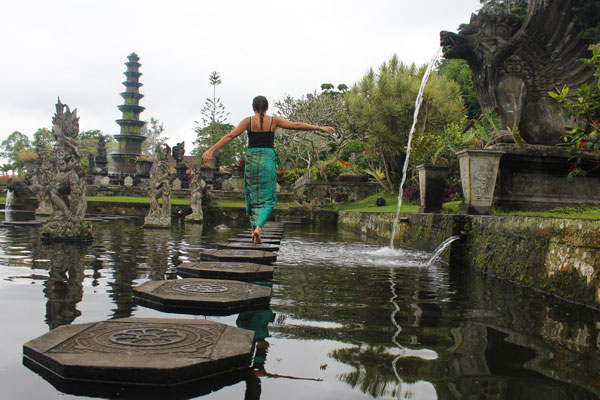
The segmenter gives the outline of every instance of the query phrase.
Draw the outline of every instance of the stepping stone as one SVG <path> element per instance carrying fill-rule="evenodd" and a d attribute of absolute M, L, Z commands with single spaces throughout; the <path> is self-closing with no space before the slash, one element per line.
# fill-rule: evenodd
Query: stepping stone
<path fill-rule="evenodd" d="M 177 266 L 177 272 L 180 276 L 197 278 L 220 279 L 228 279 L 244 281 L 259 281 L 272 280 L 274 268 L 275 267 L 261 264 L 249 263 L 240 263 L 220 262 L 206 262 L 184 263 Z"/>
<path fill-rule="evenodd" d="M 185 278 L 181 279 L 157 281 L 150 281 L 134 288 L 135 303 L 165 312 L 212 315 L 229 315 L 243 311 L 269 307 L 271 292 L 270 288 L 245 282 L 226 280 Z"/>
<path fill-rule="evenodd" d="M 248 262 L 264 264 L 270 264 L 276 261 L 277 257 L 276 253 L 258 250 L 248 250 L 226 249 L 220 249 L 216 250 L 207 250 L 202 252 L 200 258 L 203 261 L 212 261 L 235 262 Z"/>
<path fill-rule="evenodd" d="M 40 220 L 26 220 L 24 221 L 4 221 L 3 220 L 2 225 L 13 226 L 37 226 L 42 225 L 46 223 L 46 221 Z"/>
<path fill-rule="evenodd" d="M 210 377 L 210 382 L 242 372 L 251 364 L 254 349 L 254 332 L 203 319 L 122 318 L 114 320 L 61 326 L 23 345 L 23 364 L 41 375 L 60 390 L 73 393 L 91 393 L 102 392 L 112 398 L 111 391 L 122 393 L 133 386 L 136 390 L 167 391 Z"/>
<path fill-rule="evenodd" d="M 217 249 L 246 249 L 257 250 L 270 251 L 275 252 L 279 250 L 279 245 L 273 244 L 267 244 L 263 242 L 263 244 L 246 243 L 234 242 L 222 242 L 217 244 Z"/>
<path fill-rule="evenodd" d="M 253 243 L 253 240 L 250 238 L 231 238 L 227 240 L 229 241 L 227 242 L 249 243 Z M 270 239 L 262 238 L 264 244 L 274 244 L 278 245 L 281 243 L 281 239 Z"/>
<path fill-rule="evenodd" d="M 280 234 L 274 234 L 264 233 L 266 234 L 261 234 L 261 238 L 265 239 L 281 239 L 282 235 Z M 250 238 L 251 236 L 250 232 L 246 233 L 241 233 L 236 235 L 236 237 L 241 238 Z"/>

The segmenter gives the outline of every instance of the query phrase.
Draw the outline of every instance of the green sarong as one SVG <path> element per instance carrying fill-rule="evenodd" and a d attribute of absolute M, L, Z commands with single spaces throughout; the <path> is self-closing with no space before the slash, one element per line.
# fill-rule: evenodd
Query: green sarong
<path fill-rule="evenodd" d="M 244 183 L 246 206 L 246 212 L 250 219 L 252 227 L 258 226 L 262 228 L 269 217 L 276 204 L 277 169 L 278 159 L 275 150 L 271 148 L 249 148 L 246 153 L 244 177 Z"/>

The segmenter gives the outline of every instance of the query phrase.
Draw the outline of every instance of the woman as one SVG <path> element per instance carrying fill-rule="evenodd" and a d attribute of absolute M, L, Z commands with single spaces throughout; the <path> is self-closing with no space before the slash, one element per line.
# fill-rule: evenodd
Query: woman
<path fill-rule="evenodd" d="M 248 137 L 248 149 L 245 161 L 244 184 L 246 203 L 246 211 L 252 225 L 252 238 L 255 243 L 262 244 L 261 233 L 263 227 L 276 203 L 277 165 L 279 161 L 273 147 L 274 143 L 274 132 L 277 127 L 294 130 L 315 130 L 334 133 L 336 129 L 330 126 L 318 126 L 305 123 L 288 121 L 279 117 L 265 115 L 268 108 L 268 100 L 263 96 L 258 96 L 253 99 L 252 105 L 255 115 L 241 121 L 238 126 L 222 138 L 202 155 L 203 162 L 209 162 L 212 158 L 213 153 L 226 145 L 236 137 L 247 131 Z"/>

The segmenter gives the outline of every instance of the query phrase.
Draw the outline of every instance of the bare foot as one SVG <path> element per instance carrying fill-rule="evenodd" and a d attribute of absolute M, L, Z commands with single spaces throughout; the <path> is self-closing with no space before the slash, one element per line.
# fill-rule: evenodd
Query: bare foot
<path fill-rule="evenodd" d="M 254 244 L 262 244 L 261 234 L 262 228 L 257 226 L 254 230 L 252 234 L 252 237 Z"/>

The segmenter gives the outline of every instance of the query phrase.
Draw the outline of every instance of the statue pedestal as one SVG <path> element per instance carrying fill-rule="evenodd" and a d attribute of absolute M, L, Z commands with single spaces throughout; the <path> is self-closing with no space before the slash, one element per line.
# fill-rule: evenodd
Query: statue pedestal
<path fill-rule="evenodd" d="M 169 228 L 171 225 L 171 217 L 169 216 L 165 216 L 149 215 L 145 217 L 143 228 Z"/>
<path fill-rule="evenodd" d="M 575 161 L 570 159 L 566 151 L 560 148 L 549 146 L 529 146 L 523 150 L 513 145 L 496 145 L 495 148 L 503 152 L 499 167 L 499 173 L 494 195 L 494 207 L 506 210 L 547 210 L 559 207 L 600 206 L 600 156 L 595 154 L 584 155 L 579 165 L 587 172 L 587 176 L 576 176 L 572 181 L 568 181 L 568 174 Z"/>

